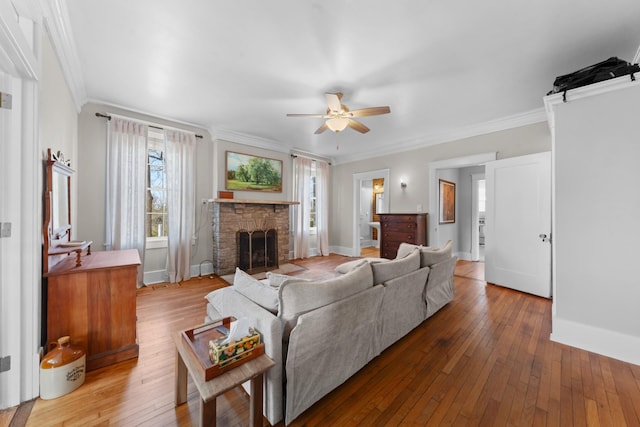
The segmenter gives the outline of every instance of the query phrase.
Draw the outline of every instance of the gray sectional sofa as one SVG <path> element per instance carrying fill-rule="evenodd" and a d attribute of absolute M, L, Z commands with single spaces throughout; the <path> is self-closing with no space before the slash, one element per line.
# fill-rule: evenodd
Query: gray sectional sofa
<path fill-rule="evenodd" d="M 267 280 L 259 281 L 237 269 L 233 286 L 215 290 L 207 295 L 207 322 L 226 316 L 249 317 L 262 336 L 266 352 L 277 364 L 265 374 L 264 414 L 272 425 L 282 421 L 288 424 L 317 401 L 344 382 L 384 350 L 409 332 L 454 298 L 453 277 L 456 261 L 452 254 L 451 241 L 442 248 L 423 247 L 402 243 L 396 259 L 361 259 L 344 264 L 335 269 L 341 274 L 331 279 L 316 281 L 268 273 Z"/>

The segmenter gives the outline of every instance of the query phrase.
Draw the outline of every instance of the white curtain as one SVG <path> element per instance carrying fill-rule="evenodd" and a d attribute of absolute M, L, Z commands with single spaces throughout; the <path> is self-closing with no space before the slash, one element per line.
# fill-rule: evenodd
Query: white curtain
<path fill-rule="evenodd" d="M 305 258 L 308 256 L 308 251 L 310 231 L 310 220 L 309 201 L 312 166 L 312 160 L 298 156 L 293 159 L 294 178 L 293 189 L 294 192 L 293 199 L 301 204 L 294 206 L 294 259 Z"/>
<path fill-rule="evenodd" d="M 194 134 L 171 130 L 165 130 L 166 148 L 167 207 L 168 217 L 168 236 L 167 269 L 170 283 L 190 279 L 191 246 L 194 230 L 195 190 L 195 157 L 196 139 Z"/>
<path fill-rule="evenodd" d="M 318 239 L 318 250 L 320 255 L 327 256 L 329 255 L 328 233 L 328 205 L 329 167 L 328 163 L 320 160 L 316 160 L 316 184 L 317 210 L 316 215 Z"/>
<path fill-rule="evenodd" d="M 141 123 L 129 121 L 124 119 L 114 118 L 109 121 L 108 130 L 107 157 L 107 189 L 106 212 L 106 250 L 137 249 L 144 266 L 145 240 L 146 165 L 147 161 L 147 126 Z M 143 267 L 138 269 L 138 284 L 143 284 Z"/>

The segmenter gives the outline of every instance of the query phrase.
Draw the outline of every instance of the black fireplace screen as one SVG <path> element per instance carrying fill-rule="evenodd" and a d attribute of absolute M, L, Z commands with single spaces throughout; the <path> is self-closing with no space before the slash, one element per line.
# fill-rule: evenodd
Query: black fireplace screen
<path fill-rule="evenodd" d="M 251 231 L 238 231 L 237 235 L 238 245 L 238 260 L 237 264 L 240 269 L 246 272 L 251 273 L 266 271 L 277 268 L 278 264 L 277 230 L 273 229 L 265 231 L 261 230 Z"/>

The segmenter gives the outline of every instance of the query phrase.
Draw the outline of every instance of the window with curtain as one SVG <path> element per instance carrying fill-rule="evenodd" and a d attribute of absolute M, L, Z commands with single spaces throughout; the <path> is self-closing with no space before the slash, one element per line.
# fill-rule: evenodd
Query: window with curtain
<path fill-rule="evenodd" d="M 328 199 L 327 195 L 328 175 L 328 163 L 320 160 L 313 160 L 299 156 L 294 158 L 294 186 L 294 200 L 301 203 L 294 207 L 294 258 L 305 258 L 309 256 L 329 254 L 328 241 Z"/>
<path fill-rule="evenodd" d="M 146 201 L 146 216 L 145 220 L 146 236 L 146 243 L 148 248 L 157 247 L 166 247 L 168 232 L 167 191 L 164 132 L 156 129 L 150 128 L 148 132 L 147 171 L 146 182 L 147 186 Z"/>
<path fill-rule="evenodd" d="M 143 284 L 144 256 L 146 248 L 167 247 L 166 269 L 169 282 L 176 282 L 190 278 L 191 245 L 194 238 L 195 200 L 195 134 L 173 130 L 152 128 L 142 123 L 113 117 L 108 126 L 107 185 L 107 249 L 117 249 L 137 248 L 143 265 L 139 272 L 138 283 Z"/>

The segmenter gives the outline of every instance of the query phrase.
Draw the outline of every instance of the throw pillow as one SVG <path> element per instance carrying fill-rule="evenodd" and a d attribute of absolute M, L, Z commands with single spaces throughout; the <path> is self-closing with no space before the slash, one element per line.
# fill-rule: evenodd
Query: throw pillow
<path fill-rule="evenodd" d="M 388 259 L 382 258 L 362 258 L 346 262 L 337 266 L 335 269 L 336 272 L 343 274 L 345 274 L 351 271 L 361 264 L 363 260 L 364 260 L 371 264 L 376 263 L 389 261 Z"/>
<path fill-rule="evenodd" d="M 400 259 L 395 259 L 388 262 L 372 264 L 373 278 L 375 284 L 380 284 L 397 277 L 407 274 L 420 268 L 420 252 L 416 247 L 409 255 L 408 255 Z"/>
<path fill-rule="evenodd" d="M 451 258 L 452 254 L 452 241 L 450 240 L 441 248 L 436 248 L 426 247 L 420 249 L 421 259 L 420 267 L 431 267 L 431 266 L 447 260 Z"/>
<path fill-rule="evenodd" d="M 266 276 L 268 280 L 268 285 L 273 288 L 277 289 L 284 283 L 291 281 L 309 281 L 307 279 L 270 272 L 266 272 Z"/>
<path fill-rule="evenodd" d="M 235 291 L 236 291 L 265 309 L 275 314 L 278 312 L 278 294 L 276 289 L 262 283 L 250 275 L 238 268 L 236 268 L 233 287 Z"/>
<path fill-rule="evenodd" d="M 422 248 L 422 246 L 420 246 L 403 242 L 399 245 L 397 252 L 396 258 L 394 259 L 400 259 L 405 257 L 410 254 L 417 248 Z"/>

